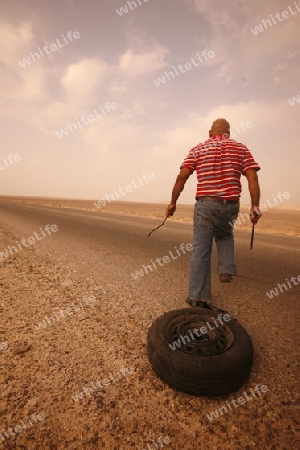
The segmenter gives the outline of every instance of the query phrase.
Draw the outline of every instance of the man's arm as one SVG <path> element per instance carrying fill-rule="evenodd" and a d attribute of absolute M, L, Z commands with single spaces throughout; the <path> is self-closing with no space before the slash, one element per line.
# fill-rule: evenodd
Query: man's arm
<path fill-rule="evenodd" d="M 248 181 L 248 186 L 250 194 L 251 200 L 250 218 L 253 223 L 256 224 L 261 216 L 263 214 L 261 214 L 259 209 L 260 193 L 259 181 L 258 180 L 257 171 L 253 169 L 252 169 L 245 171 L 245 175 Z"/>
<path fill-rule="evenodd" d="M 191 174 L 192 173 L 189 169 L 185 168 L 182 168 L 179 174 L 176 179 L 175 184 L 172 191 L 172 195 L 171 202 L 167 208 L 166 211 L 166 216 L 172 216 L 176 210 L 176 203 L 182 191 L 187 180 Z"/>

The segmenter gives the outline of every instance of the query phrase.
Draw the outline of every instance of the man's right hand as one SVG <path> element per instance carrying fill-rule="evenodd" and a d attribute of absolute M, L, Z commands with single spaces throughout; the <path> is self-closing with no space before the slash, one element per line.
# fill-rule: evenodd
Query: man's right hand
<path fill-rule="evenodd" d="M 173 215 L 176 210 L 176 204 L 172 203 L 170 204 L 169 204 L 166 210 L 166 216 L 168 217 L 173 216 Z"/>
<path fill-rule="evenodd" d="M 193 172 L 189 169 L 184 167 L 180 170 L 180 172 L 176 179 L 175 184 L 172 191 L 171 202 L 167 208 L 166 211 L 166 216 L 169 217 L 173 215 L 176 210 L 176 203 L 180 195 L 180 194 L 184 188 L 185 183 L 191 174 Z"/>

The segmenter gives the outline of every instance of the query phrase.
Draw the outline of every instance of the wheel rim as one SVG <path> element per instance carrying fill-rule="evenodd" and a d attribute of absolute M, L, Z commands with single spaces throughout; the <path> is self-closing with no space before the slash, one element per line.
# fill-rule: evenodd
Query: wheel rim
<path fill-rule="evenodd" d="M 227 350 L 234 343 L 234 335 L 229 326 L 221 323 L 218 319 L 204 313 L 191 313 L 188 315 L 176 318 L 169 322 L 165 329 L 165 337 L 169 345 L 170 344 L 175 345 L 174 350 L 198 356 L 209 356 L 221 354 Z M 175 342 L 180 343 L 176 346 Z M 204 326 L 206 330 L 204 334 Z"/>

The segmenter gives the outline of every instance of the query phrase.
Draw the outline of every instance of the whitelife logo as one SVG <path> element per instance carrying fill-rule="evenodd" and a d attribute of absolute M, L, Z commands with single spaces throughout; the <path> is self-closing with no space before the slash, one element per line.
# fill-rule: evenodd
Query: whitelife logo
<path fill-rule="evenodd" d="M 16 162 L 20 161 L 21 159 L 20 155 L 18 154 L 9 154 L 8 156 L 4 157 L 2 157 L 3 163 L 1 161 L 0 167 L 0 171 L 3 170 L 4 170 L 12 165 Z M 4 164 L 4 166 L 1 165 Z"/>
<path fill-rule="evenodd" d="M 32 427 L 40 422 L 45 419 L 46 416 L 42 413 L 35 413 L 20 422 L 20 424 L 16 425 L 13 427 L 9 427 L 7 430 L 1 431 L 0 436 L 3 442 L 11 437 L 17 436 L 15 435 L 19 433 L 20 433 L 25 429 Z M 26 421 L 26 424 L 23 422 Z"/>
<path fill-rule="evenodd" d="M 208 417 L 209 421 L 213 421 L 213 420 L 218 418 L 224 414 L 223 411 L 227 413 L 232 410 L 230 403 L 236 408 L 254 399 L 261 397 L 262 393 L 264 393 L 268 391 L 268 387 L 265 385 L 256 385 L 255 389 L 256 393 L 256 395 L 251 387 L 250 391 L 252 395 L 253 396 L 248 396 L 248 394 L 244 391 L 245 398 L 244 396 L 242 396 L 237 398 L 236 400 L 226 401 L 226 406 L 223 406 L 219 407 L 214 411 L 205 415 Z M 238 404 L 235 403 L 237 402 Z"/>
<path fill-rule="evenodd" d="M 83 390 L 78 392 L 70 397 L 75 401 L 73 402 L 77 402 L 84 399 L 86 395 L 90 395 L 92 394 L 99 389 L 104 389 L 108 386 L 113 382 L 113 383 L 123 378 L 127 375 L 133 373 L 133 368 L 129 366 L 130 367 L 123 367 L 118 371 L 121 373 L 117 373 L 117 378 L 113 378 L 115 377 L 110 373 L 108 374 L 108 378 L 106 378 L 101 381 L 97 380 L 96 382 L 90 383 L 90 387 L 83 387 Z"/>
<path fill-rule="evenodd" d="M 54 233 L 58 231 L 58 228 L 56 224 L 50 225 L 48 223 L 44 229 L 40 228 L 40 230 L 41 236 L 39 236 L 38 232 L 34 232 L 34 236 L 32 236 L 28 238 L 23 238 L 22 237 L 21 242 L 17 241 L 16 244 L 18 247 L 18 249 L 15 245 L 9 246 L 2 252 L 0 252 L 0 261 L 1 261 L 6 258 L 10 255 L 12 256 L 14 253 L 18 253 L 19 251 L 32 245 L 36 243 L 36 241 L 39 241 Z M 23 247 L 21 245 L 22 243 Z"/>
<path fill-rule="evenodd" d="M 233 133 L 232 128 L 230 128 L 230 136 L 228 133 L 224 133 L 222 136 L 223 139 L 233 139 L 240 135 L 242 132 L 247 130 L 253 128 L 253 124 L 249 121 L 245 122 L 246 121 L 240 121 L 239 125 L 235 124 L 234 123 L 235 130 L 237 134 Z M 222 141 L 221 140 L 218 136 L 216 139 L 209 139 L 202 144 L 201 145 L 201 149 L 200 154 L 212 148 L 215 149 L 217 144 Z M 195 152 L 197 155 L 197 150 Z"/>
<path fill-rule="evenodd" d="M 113 102 L 112 103 L 108 102 L 107 101 L 104 107 L 104 108 L 100 105 L 99 107 L 102 114 L 100 116 L 95 108 L 93 111 L 94 114 L 90 114 L 87 116 L 83 116 L 79 119 L 77 118 L 75 119 L 76 123 L 68 123 L 66 128 L 65 126 L 65 128 L 58 131 L 56 133 L 61 140 L 64 137 L 69 135 L 69 132 L 73 133 L 73 132 L 79 130 L 77 129 L 82 128 L 82 124 L 84 125 L 89 125 L 89 123 L 93 122 L 97 119 L 99 119 L 117 109 L 118 107 L 117 103 Z M 81 125 L 80 121 L 82 121 Z"/>
<path fill-rule="evenodd" d="M 279 205 L 279 204 L 277 200 L 273 194 L 272 196 L 273 200 L 273 204 L 268 200 L 270 199 L 266 199 L 267 204 L 263 203 L 259 206 L 259 211 L 258 210 L 257 208 L 254 208 L 258 214 L 258 211 L 265 212 L 268 208 L 272 208 Z M 248 222 L 250 219 L 250 214 L 248 213 L 242 213 L 240 212 L 237 219 L 233 221 L 230 221 L 229 224 L 233 227 L 236 225 L 241 225 L 243 221 L 244 222 Z M 281 191 L 277 193 L 277 197 L 278 199 L 281 203 L 285 200 L 286 200 L 290 198 L 290 196 L 289 192 L 286 192 L 282 193 Z"/>
<path fill-rule="evenodd" d="M 143 5 L 143 4 L 141 0 L 137 0 L 135 1 L 127 1 L 127 4 L 116 10 L 115 10 L 119 16 L 123 16 L 123 14 L 127 14 L 129 12 L 128 5 L 131 11 Z M 143 0 L 144 3 L 146 3 L 150 0 Z"/>
<path fill-rule="evenodd" d="M 262 21 L 260 25 L 254 27 L 254 28 L 255 29 L 251 28 L 251 32 L 255 35 L 264 31 L 264 29 L 267 29 L 292 16 L 300 12 L 300 3 L 294 2 L 295 8 L 296 6 L 296 11 L 291 8 L 293 7 L 289 6 L 288 7 L 289 12 L 288 10 L 281 12 L 283 13 L 276 13 L 274 18 L 272 14 L 270 15 L 271 19 L 263 20 Z"/>
<path fill-rule="evenodd" d="M 196 340 L 200 337 L 209 332 L 209 330 L 213 331 L 221 325 L 224 325 L 224 322 L 228 322 L 232 319 L 231 318 L 229 314 L 224 314 L 220 313 L 217 318 L 216 320 L 212 318 L 214 323 L 216 326 L 214 327 L 209 321 L 205 322 L 205 325 L 204 325 L 199 328 L 194 328 L 193 331 L 189 330 L 188 331 L 188 332 L 190 336 L 186 335 L 182 336 L 181 334 L 179 339 L 175 341 L 174 340 L 172 344 L 169 344 L 169 347 L 174 351 L 179 348 L 186 345 L 192 341 L 190 340 Z M 197 337 L 194 336 L 194 332 L 195 333 Z M 219 325 L 218 323 L 217 321 L 219 321 Z"/>
<path fill-rule="evenodd" d="M 135 180 L 131 180 L 131 183 L 125 186 L 124 188 L 120 187 L 116 190 L 116 189 L 112 190 L 115 192 L 112 194 L 105 194 L 104 198 L 93 203 L 96 208 L 99 209 L 107 204 L 117 200 L 117 199 L 121 199 L 120 198 L 119 192 L 122 196 L 124 196 L 133 191 L 133 189 L 138 189 L 149 182 L 155 179 L 155 174 L 153 173 L 144 173 L 142 177 L 137 176 L 138 182 L 140 184 L 135 184 Z"/>
<path fill-rule="evenodd" d="M 174 70 L 169 72 L 165 71 L 163 75 L 155 80 L 153 80 L 154 84 L 158 87 L 167 83 L 167 81 L 171 81 L 171 80 L 176 78 L 176 76 L 178 77 L 182 74 L 186 73 L 186 72 L 191 70 L 195 67 L 201 66 L 198 62 L 202 64 L 209 59 L 215 57 L 215 55 L 214 51 L 210 50 L 210 51 L 205 50 L 201 53 L 201 57 L 198 53 L 196 58 L 191 58 L 190 61 L 192 62 L 188 62 L 183 65 L 178 65 L 177 68 L 174 65 L 173 68 Z"/>
<path fill-rule="evenodd" d="M 291 106 L 295 106 L 295 105 L 300 103 L 300 90 L 298 95 L 297 93 L 297 97 L 293 97 L 287 101 L 289 102 Z"/>
<path fill-rule="evenodd" d="M 151 444 L 147 443 L 147 448 L 141 450 L 156 450 L 164 447 L 164 445 L 168 445 L 171 441 L 171 439 L 167 436 L 163 438 L 161 436 L 157 438 L 155 442 L 153 439 Z M 152 445 L 153 442 L 153 447 Z"/>
<path fill-rule="evenodd" d="M 8 342 L 3 341 L 5 342 L 0 342 L 0 350 L 6 350 L 8 347 Z"/>
<path fill-rule="evenodd" d="M 285 280 L 287 282 L 282 284 L 278 283 L 277 285 L 278 286 L 266 293 L 270 300 L 271 299 L 274 297 L 279 295 L 279 294 L 284 292 L 283 289 L 284 286 L 285 291 L 288 291 L 288 289 L 292 289 L 295 286 L 300 284 L 300 275 L 297 276 L 299 277 L 291 277 L 289 281 L 287 277 Z M 290 282 L 294 282 L 294 286 L 293 285 L 292 286 Z M 297 279 L 298 281 L 298 282 L 296 281 Z M 278 290 L 279 288 L 280 292 Z"/>
<path fill-rule="evenodd" d="M 77 40 L 81 37 L 79 32 L 77 31 L 74 32 L 70 31 L 67 34 L 67 39 L 63 34 L 62 37 L 65 44 L 61 43 L 59 39 L 57 38 L 55 42 L 58 44 L 53 43 L 49 46 L 44 45 L 43 49 L 42 50 L 39 46 L 38 49 L 39 53 L 35 53 L 31 52 L 30 53 L 29 57 L 26 58 L 19 62 L 19 63 L 23 69 L 24 68 L 32 63 L 45 57 L 45 54 L 48 55 L 55 51 L 59 48 L 63 48 L 71 42 L 73 42 L 73 39 Z"/>
<path fill-rule="evenodd" d="M 186 244 L 182 243 L 179 247 L 179 249 L 175 246 L 174 248 L 178 256 L 174 255 L 170 249 L 169 254 L 170 256 L 166 255 L 161 258 L 156 258 L 156 260 L 157 264 L 161 267 L 166 264 L 167 264 L 172 260 L 170 259 L 174 260 L 186 253 L 186 251 L 190 251 L 193 249 L 193 245 L 190 243 Z M 131 274 L 135 281 L 139 279 L 139 277 L 143 277 L 144 275 L 149 273 L 149 271 L 152 272 L 158 268 L 156 264 L 152 259 L 151 261 L 151 265 L 143 265 L 142 268 Z"/>
<path fill-rule="evenodd" d="M 92 295 L 88 297 L 84 296 L 82 300 L 76 306 L 74 302 L 72 302 L 70 306 L 65 309 L 61 309 L 58 311 L 53 312 L 53 315 L 49 317 L 50 316 L 45 316 L 45 320 L 44 320 L 36 325 L 35 326 L 36 330 L 40 331 L 44 330 L 50 325 L 55 324 L 58 322 L 60 322 L 61 318 L 65 318 L 71 315 L 74 313 L 82 311 L 85 306 L 90 306 L 90 304 L 95 302 L 96 301 L 96 297 Z"/>

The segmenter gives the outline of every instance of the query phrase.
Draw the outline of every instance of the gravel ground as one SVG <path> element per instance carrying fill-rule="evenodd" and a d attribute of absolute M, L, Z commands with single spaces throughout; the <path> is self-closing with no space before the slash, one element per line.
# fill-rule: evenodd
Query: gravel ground
<path fill-rule="evenodd" d="M 137 287 L 135 291 L 125 284 L 124 290 L 110 279 L 89 276 L 71 261 L 53 256 L 34 245 L 0 262 L 1 322 L 0 334 L 1 382 L 0 408 L 1 412 L 0 445 L 7 449 L 148 449 L 163 448 L 158 443 L 160 436 L 165 449 L 242 449 L 290 450 L 299 446 L 296 436 L 299 399 L 297 392 L 297 368 L 293 335 L 281 332 L 287 321 L 293 322 L 293 313 L 278 321 L 271 334 L 266 333 L 265 348 L 256 332 L 268 318 L 256 316 L 246 327 L 253 338 L 255 353 L 254 368 L 250 380 L 239 393 L 232 394 L 225 399 L 208 399 L 189 396 L 172 390 L 152 373 L 146 354 L 146 336 L 152 321 L 169 307 L 154 304 L 153 315 L 140 304 L 148 300 Z M 206 415 L 235 398 L 259 384 L 267 385 L 268 391 L 258 398 L 210 422 Z M 20 237 L 3 225 L 0 229 L 1 249 L 14 244 Z M 278 355 L 275 348 L 268 352 L 266 348 L 277 337 L 279 341 Z M 261 315 L 266 314 L 266 309 L 262 308 Z M 19 431 L 10 433 L 17 426 Z"/>

